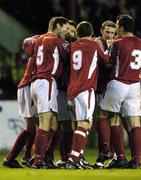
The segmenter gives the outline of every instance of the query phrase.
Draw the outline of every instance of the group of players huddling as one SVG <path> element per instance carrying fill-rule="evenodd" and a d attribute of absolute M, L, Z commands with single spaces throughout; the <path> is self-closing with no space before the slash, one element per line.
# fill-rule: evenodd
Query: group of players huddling
<path fill-rule="evenodd" d="M 133 34 L 135 23 L 133 18 L 129 15 L 125 14 L 117 17 L 116 23 L 109 20 L 104 22 L 101 27 L 101 37 L 93 38 L 94 32 L 91 22 L 83 21 L 77 25 L 74 21 L 61 17 L 53 17 L 49 22 L 47 33 L 30 37 L 24 40 L 23 47 L 29 57 L 24 76 L 18 86 L 17 99 L 18 99 L 20 116 L 25 120 L 25 128 L 18 136 L 15 143 L 3 161 L 4 167 L 17 168 L 28 167 L 36 169 L 52 169 L 56 168 L 75 169 L 100 169 L 105 168 L 104 162 L 110 160 L 106 168 L 129 168 L 136 169 L 140 168 L 141 144 L 141 122 L 140 118 L 141 112 L 141 89 L 140 85 L 141 77 L 141 40 Z M 84 157 L 84 152 L 88 138 L 88 135 L 93 123 L 97 124 L 98 144 L 99 155 L 94 164 L 89 164 Z M 131 153 L 131 159 L 128 161 L 124 152 L 123 127 L 127 131 Z M 61 160 L 55 163 L 54 160 L 54 150 L 57 143 L 59 146 Z M 22 165 L 15 159 L 24 147 L 24 155 L 22 161 Z M 34 156 L 31 155 L 31 150 L 34 143 Z"/>

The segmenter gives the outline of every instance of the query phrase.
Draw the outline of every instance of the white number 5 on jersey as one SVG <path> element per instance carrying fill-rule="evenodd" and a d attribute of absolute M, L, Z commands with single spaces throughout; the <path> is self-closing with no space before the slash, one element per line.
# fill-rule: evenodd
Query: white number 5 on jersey
<path fill-rule="evenodd" d="M 53 54 L 53 61 L 54 59 L 52 74 L 55 74 L 57 70 L 59 63 L 59 52 L 57 47 L 55 47 Z M 43 61 L 43 45 L 39 46 L 38 48 L 36 61 L 37 65 L 42 65 Z"/>
<path fill-rule="evenodd" d="M 36 61 L 37 65 L 41 65 L 43 61 L 43 45 L 39 46 L 38 48 Z"/>

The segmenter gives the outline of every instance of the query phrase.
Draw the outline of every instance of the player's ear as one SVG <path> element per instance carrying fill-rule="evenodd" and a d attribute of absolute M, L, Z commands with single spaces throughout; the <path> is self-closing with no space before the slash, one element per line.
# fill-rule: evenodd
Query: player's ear
<path fill-rule="evenodd" d="M 103 33 L 103 29 L 101 27 L 100 31 L 101 35 Z"/>
<path fill-rule="evenodd" d="M 122 25 L 120 28 L 121 31 L 125 31 Z"/>
<path fill-rule="evenodd" d="M 60 26 L 61 27 L 59 23 L 58 22 L 56 26 L 58 30 L 59 28 L 60 30 Z"/>

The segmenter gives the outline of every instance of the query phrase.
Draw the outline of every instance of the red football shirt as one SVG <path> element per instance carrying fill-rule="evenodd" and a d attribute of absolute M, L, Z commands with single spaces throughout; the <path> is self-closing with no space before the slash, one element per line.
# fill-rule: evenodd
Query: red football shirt
<path fill-rule="evenodd" d="M 26 42 L 25 40 L 23 43 L 23 48 L 27 54 L 28 56 L 32 56 L 34 52 L 34 40 L 38 38 L 40 35 L 37 35 L 33 36 L 29 39 L 31 40 Z"/>
<path fill-rule="evenodd" d="M 36 40 L 35 41 L 35 58 L 37 69 L 35 77 L 35 79 L 39 79 L 41 78 L 51 80 L 52 77 L 54 77 L 57 81 L 61 75 L 63 71 L 63 67 L 67 59 L 67 55 L 69 54 L 69 43 L 64 40 L 61 38 L 57 37 L 54 35 L 50 33 L 49 33 L 42 36 L 41 36 Z"/>
<path fill-rule="evenodd" d="M 111 79 L 115 79 L 127 84 L 138 82 L 141 80 L 139 76 L 139 75 L 141 71 L 141 39 L 135 36 L 131 36 L 133 37 L 125 37 L 121 39 L 116 41 L 113 45 L 113 48 L 111 54 L 111 60 L 113 64 L 112 68 Z"/>
<path fill-rule="evenodd" d="M 21 88 L 31 83 L 33 76 L 34 75 L 36 71 L 36 67 L 34 58 L 32 57 L 30 57 L 26 67 L 26 69 L 23 77 L 18 85 L 18 88 Z"/>
<path fill-rule="evenodd" d="M 68 97 L 69 99 L 73 99 L 75 97 L 81 92 L 86 91 L 84 90 L 89 90 L 92 88 L 96 89 L 97 83 L 98 73 L 98 69 L 97 62 L 99 59 L 99 58 L 107 62 L 109 57 L 103 53 L 103 52 L 97 43 L 91 40 L 84 39 L 80 39 L 72 43 L 71 50 L 71 71 L 70 80 L 68 88 Z"/>

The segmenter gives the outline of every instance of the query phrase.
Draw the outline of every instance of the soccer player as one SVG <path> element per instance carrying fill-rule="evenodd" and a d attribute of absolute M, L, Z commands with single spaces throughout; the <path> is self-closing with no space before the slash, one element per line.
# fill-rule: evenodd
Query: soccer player
<path fill-rule="evenodd" d="M 38 113 L 39 117 L 39 128 L 36 133 L 35 142 L 35 155 L 33 167 L 38 169 L 41 168 L 46 168 L 46 166 L 44 166 L 44 160 L 45 152 L 49 143 L 49 136 L 48 134 L 51 128 L 51 125 L 53 117 L 55 116 L 58 111 L 57 98 L 58 93 L 57 86 L 58 80 L 61 75 L 63 72 L 63 66 L 65 66 L 66 61 L 69 49 L 69 44 L 59 36 L 60 36 L 64 29 L 66 24 L 68 24 L 68 20 L 66 18 L 62 17 L 55 17 L 50 20 L 49 24 L 48 33 L 42 36 L 41 36 L 35 40 L 35 54 L 36 68 L 37 66 L 35 80 L 31 85 L 31 94 L 34 101 L 37 106 Z"/>
<path fill-rule="evenodd" d="M 96 95 L 96 106 L 95 117 L 97 121 L 96 121 L 98 137 L 98 145 L 99 155 L 97 159 L 95 165 L 94 163 L 94 168 L 103 168 L 104 166 L 104 161 L 112 157 L 112 155 L 110 151 L 108 153 L 107 149 L 105 150 L 106 139 L 110 136 L 110 126 L 108 120 L 109 119 L 103 118 L 102 112 L 100 111 L 99 104 L 100 100 L 103 98 L 106 88 L 106 86 L 109 80 L 111 71 L 111 68 L 102 63 L 99 63 L 99 73 L 97 86 Z M 95 39 L 104 52 L 109 51 L 110 51 L 111 48 L 113 43 L 116 29 L 116 26 L 114 22 L 109 20 L 106 20 L 108 21 L 103 22 L 101 26 L 100 33 L 101 31 L 101 37 L 99 37 Z"/>
<path fill-rule="evenodd" d="M 59 116 L 57 119 L 55 117 L 53 118 L 51 128 L 49 132 L 49 138 L 51 143 L 50 144 L 47 148 L 45 154 L 44 160 L 46 164 L 46 167 L 48 164 L 48 168 L 57 168 L 56 166 L 56 163 L 54 161 L 54 150 L 56 146 L 56 145 L 59 141 L 59 147 L 62 161 L 59 161 L 59 164 L 57 164 L 58 165 L 60 166 L 68 156 L 68 154 L 70 151 L 72 135 L 73 135 L 73 131 L 71 126 L 70 115 L 67 106 L 66 88 L 68 82 L 67 82 L 69 78 L 69 71 L 68 67 L 65 67 L 65 72 L 63 75 L 63 76 L 59 82 L 59 92 L 57 100 L 59 109 L 58 108 L 59 114 L 58 112 Z M 70 42 L 75 40 L 76 36 L 76 24 L 73 20 L 69 20 L 67 25 L 66 23 L 61 33 L 62 34 L 61 36 L 66 40 Z M 30 51 L 29 46 L 30 43 L 32 43 L 33 39 L 37 38 L 40 36 L 38 35 L 24 39 L 24 48 L 25 48 L 29 51 Z M 57 121 L 57 120 L 59 120 L 59 126 Z M 62 127 L 60 130 L 60 126 Z M 66 124 L 67 122 L 67 126 Z"/>
<path fill-rule="evenodd" d="M 103 112 L 108 113 L 111 117 L 110 121 L 110 125 L 114 127 L 111 134 L 113 141 L 113 145 L 117 156 L 117 160 L 110 164 L 108 168 L 125 168 L 128 166 L 126 158 L 124 152 L 124 147 L 122 138 L 119 129 L 119 115 L 121 108 L 123 109 L 126 114 L 129 125 L 131 129 L 132 144 L 134 148 L 132 163 L 130 165 L 131 168 L 140 168 L 141 144 L 141 129 L 140 120 L 141 110 L 140 106 L 141 100 L 140 96 L 141 92 L 140 87 L 140 79 L 139 75 L 141 70 L 141 40 L 135 36 L 133 34 L 135 24 L 134 20 L 131 16 L 127 15 L 123 15 L 118 19 L 116 23 L 116 27 L 117 31 L 119 31 L 123 38 L 113 43 L 113 48 L 111 52 L 112 70 L 110 81 L 107 85 L 107 89 L 105 94 L 104 99 L 101 100 L 100 105 Z"/>
<path fill-rule="evenodd" d="M 73 131 L 72 126 L 72 122 L 70 114 L 68 107 L 67 94 L 67 89 L 70 71 L 70 60 L 68 57 L 68 65 L 65 67 L 64 72 L 59 81 L 58 91 L 59 89 L 59 91 L 57 99 L 58 103 L 58 127 L 56 132 L 54 132 L 53 138 L 49 147 L 47 151 L 46 150 L 45 160 L 47 164 L 53 167 L 54 165 L 54 150 L 58 143 L 59 147 L 61 158 L 62 159 L 57 162 L 56 163 L 58 167 L 64 167 L 65 163 L 66 162 L 68 158 L 68 154 L 70 153 L 72 141 Z M 72 42 L 76 39 L 76 25 L 75 21 L 69 19 L 68 24 L 66 27 L 66 31 L 63 32 L 64 39 L 71 43 Z"/>
<path fill-rule="evenodd" d="M 96 88 L 97 84 L 98 68 L 97 66 L 98 56 L 106 62 L 108 62 L 108 56 L 103 53 L 103 52 L 97 43 L 92 40 L 93 31 L 93 27 L 92 26 L 89 22 L 85 21 L 82 22 L 77 25 L 77 34 L 78 38 L 71 46 L 71 71 L 69 84 L 67 93 L 68 95 L 68 99 L 75 102 L 75 109 L 77 121 L 77 126 L 74 132 L 73 140 L 72 144 L 71 153 L 65 167 L 67 169 L 84 169 L 87 167 L 82 163 L 81 158 L 81 152 L 83 152 L 84 151 L 87 140 L 88 133 L 92 122 L 95 103 L 95 98 L 94 91 Z"/>
<path fill-rule="evenodd" d="M 32 144 L 33 146 L 36 130 L 36 126 L 38 126 L 38 118 L 36 117 L 37 113 L 36 107 L 32 100 L 30 92 L 30 85 L 33 75 L 34 69 L 35 71 L 34 63 L 32 55 L 33 55 L 33 43 L 32 43 L 25 48 L 25 50 L 29 57 L 30 57 L 28 63 L 23 77 L 18 86 L 17 96 L 17 100 L 19 105 L 19 115 L 23 118 L 25 123 L 25 127 L 23 131 L 19 134 L 12 148 L 7 155 L 4 160 L 3 165 L 7 167 L 14 168 L 19 168 L 23 167 L 17 162 L 16 158 L 24 146 L 25 146 L 25 152 L 22 163 L 25 165 L 28 165 L 29 161 L 30 163 Z"/>

